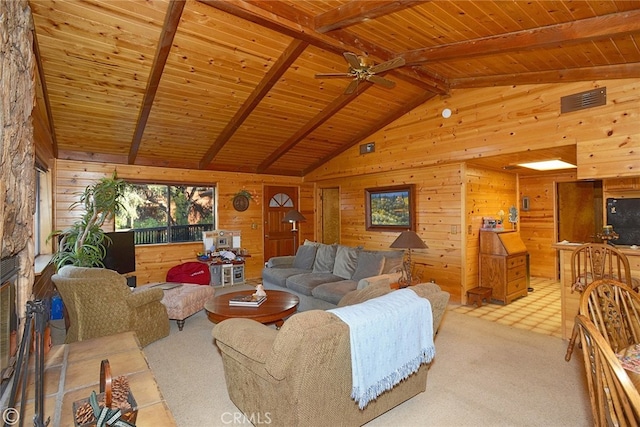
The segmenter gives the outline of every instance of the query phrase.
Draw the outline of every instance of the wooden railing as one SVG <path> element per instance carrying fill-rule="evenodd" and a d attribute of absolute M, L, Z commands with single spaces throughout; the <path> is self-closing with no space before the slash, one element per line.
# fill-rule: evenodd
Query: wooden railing
<path fill-rule="evenodd" d="M 209 224 L 197 224 L 195 225 L 185 225 L 166 227 L 161 227 L 134 229 L 134 240 L 136 245 L 151 244 L 174 242 L 179 242 L 202 241 L 202 232 L 213 230 L 213 225 Z"/>

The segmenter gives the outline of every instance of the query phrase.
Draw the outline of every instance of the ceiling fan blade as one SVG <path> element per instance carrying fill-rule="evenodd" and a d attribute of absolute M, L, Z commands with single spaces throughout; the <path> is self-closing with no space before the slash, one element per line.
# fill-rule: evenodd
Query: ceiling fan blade
<path fill-rule="evenodd" d="M 351 81 L 351 82 L 347 87 L 344 92 L 344 94 L 349 95 L 353 93 L 356 90 L 359 83 L 359 79 L 355 79 Z"/>
<path fill-rule="evenodd" d="M 373 83 L 379 84 L 384 87 L 387 88 L 391 89 L 391 88 L 395 87 L 395 82 L 389 80 L 379 76 L 373 75 L 371 75 L 367 77 L 367 81 L 369 81 Z"/>
<path fill-rule="evenodd" d="M 353 74 L 349 73 L 319 73 L 321 74 L 316 74 L 315 77 L 316 79 L 329 78 L 348 78 L 353 77 Z"/>
<path fill-rule="evenodd" d="M 356 54 L 349 52 L 344 52 L 343 55 L 346 60 L 349 64 L 351 68 L 356 69 L 362 68 L 361 67 L 360 60 Z"/>
<path fill-rule="evenodd" d="M 380 64 L 372 66 L 369 70 L 372 73 L 379 73 L 403 66 L 405 65 L 405 59 L 402 57 L 395 58 Z"/>

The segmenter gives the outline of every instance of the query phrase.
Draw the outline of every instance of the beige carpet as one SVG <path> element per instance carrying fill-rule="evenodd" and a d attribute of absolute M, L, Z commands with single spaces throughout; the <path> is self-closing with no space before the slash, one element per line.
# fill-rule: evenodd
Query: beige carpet
<path fill-rule="evenodd" d="M 581 357 L 574 357 L 570 363 L 563 361 L 567 343 L 560 339 L 491 322 L 450 311 L 446 315 L 436 341 L 437 354 L 429 374 L 426 391 L 370 422 L 369 426 L 586 426 L 592 425 Z M 212 325 L 203 311 L 187 319 L 183 332 L 179 332 L 173 321 L 170 336 L 147 346 L 145 352 L 162 391 L 180 427 L 191 427 L 249 425 L 247 421 L 242 422 L 240 412 L 229 399 L 226 389 L 221 358 L 211 336 Z"/>

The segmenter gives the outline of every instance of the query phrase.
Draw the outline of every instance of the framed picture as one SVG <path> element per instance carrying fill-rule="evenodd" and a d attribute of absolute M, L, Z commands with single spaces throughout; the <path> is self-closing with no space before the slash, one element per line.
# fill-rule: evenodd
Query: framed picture
<path fill-rule="evenodd" d="M 414 218 L 415 214 L 414 201 L 414 185 L 403 185 L 399 186 L 370 188 L 365 189 L 366 221 L 366 229 L 372 231 L 395 231 L 414 230 Z"/>

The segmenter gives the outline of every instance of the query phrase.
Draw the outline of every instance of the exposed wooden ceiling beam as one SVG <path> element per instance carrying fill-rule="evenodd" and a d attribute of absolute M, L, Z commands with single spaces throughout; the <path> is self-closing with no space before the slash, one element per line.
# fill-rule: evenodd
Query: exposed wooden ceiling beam
<path fill-rule="evenodd" d="M 347 105 L 372 86 L 372 83 L 364 81 L 358 85 L 358 90 L 353 93 L 348 95 L 344 94 L 337 98 L 302 127 L 258 166 L 257 173 L 263 173 L 284 154 L 290 150 L 308 135 L 316 129 Z"/>
<path fill-rule="evenodd" d="M 382 61 L 386 61 L 396 56 L 391 52 L 352 34 L 345 30 L 332 31 L 331 34 L 326 35 L 316 32 L 314 28 L 313 17 L 302 13 L 281 2 L 266 0 L 253 0 L 249 1 L 237 0 L 197 0 L 203 3 L 225 12 L 294 38 L 306 41 L 310 44 L 324 50 L 340 55 L 349 50 L 353 50 L 365 52 L 370 56 Z M 424 90 L 430 90 L 440 94 L 446 93 L 447 85 L 444 80 L 425 71 L 407 70 L 400 68 L 394 70 L 394 75 L 398 74 L 406 76 L 405 81 L 416 85 Z"/>
<path fill-rule="evenodd" d="M 314 18 L 315 30 L 320 33 L 324 33 L 359 23 L 368 20 L 373 19 L 411 7 L 417 4 L 425 3 L 425 0 L 416 1 L 410 0 L 390 0 L 384 1 L 362 0 L 354 0 L 319 15 Z"/>
<path fill-rule="evenodd" d="M 134 164 L 136 159 L 142 138 L 164 69 L 177 29 L 186 1 L 187 0 L 171 0 L 168 7 L 162 31 L 159 39 L 158 48 L 151 69 L 137 121 L 128 157 L 128 164 Z"/>
<path fill-rule="evenodd" d="M 536 72 L 511 74 L 451 80 L 451 88 L 471 88 L 515 85 L 572 82 L 591 80 L 603 80 L 637 78 L 640 76 L 640 63 L 627 64 L 582 68 Z"/>
<path fill-rule="evenodd" d="M 205 169 L 256 107 L 293 63 L 304 51 L 309 44 L 303 41 L 295 40 L 287 47 L 283 53 L 268 71 L 262 80 L 219 135 L 216 140 L 208 150 L 200 162 L 200 169 Z"/>
<path fill-rule="evenodd" d="M 428 48 L 419 49 L 406 52 L 400 56 L 405 58 L 407 65 L 415 65 L 430 62 L 445 60 L 466 58 L 517 51 L 527 51 L 553 45 L 564 45 L 627 35 L 640 32 L 640 9 L 564 23 L 498 35 Z"/>
<path fill-rule="evenodd" d="M 36 32 L 32 29 L 33 45 L 33 50 L 40 83 L 43 94 L 43 100 L 45 104 L 45 111 L 46 111 L 50 134 L 52 141 L 52 152 L 54 157 L 58 158 L 58 145 L 55 130 L 52 111 L 44 72 L 42 65 L 42 59 L 40 54 L 39 45 Z"/>
<path fill-rule="evenodd" d="M 389 114 L 379 121 L 373 126 L 366 129 L 361 132 L 340 148 L 324 158 L 320 159 L 303 171 L 303 175 L 306 175 L 328 161 L 336 157 L 345 151 L 374 133 L 380 130 L 424 103 L 435 96 L 437 95 L 427 91 L 421 96 L 417 97 L 411 102 L 406 104 Z"/>

